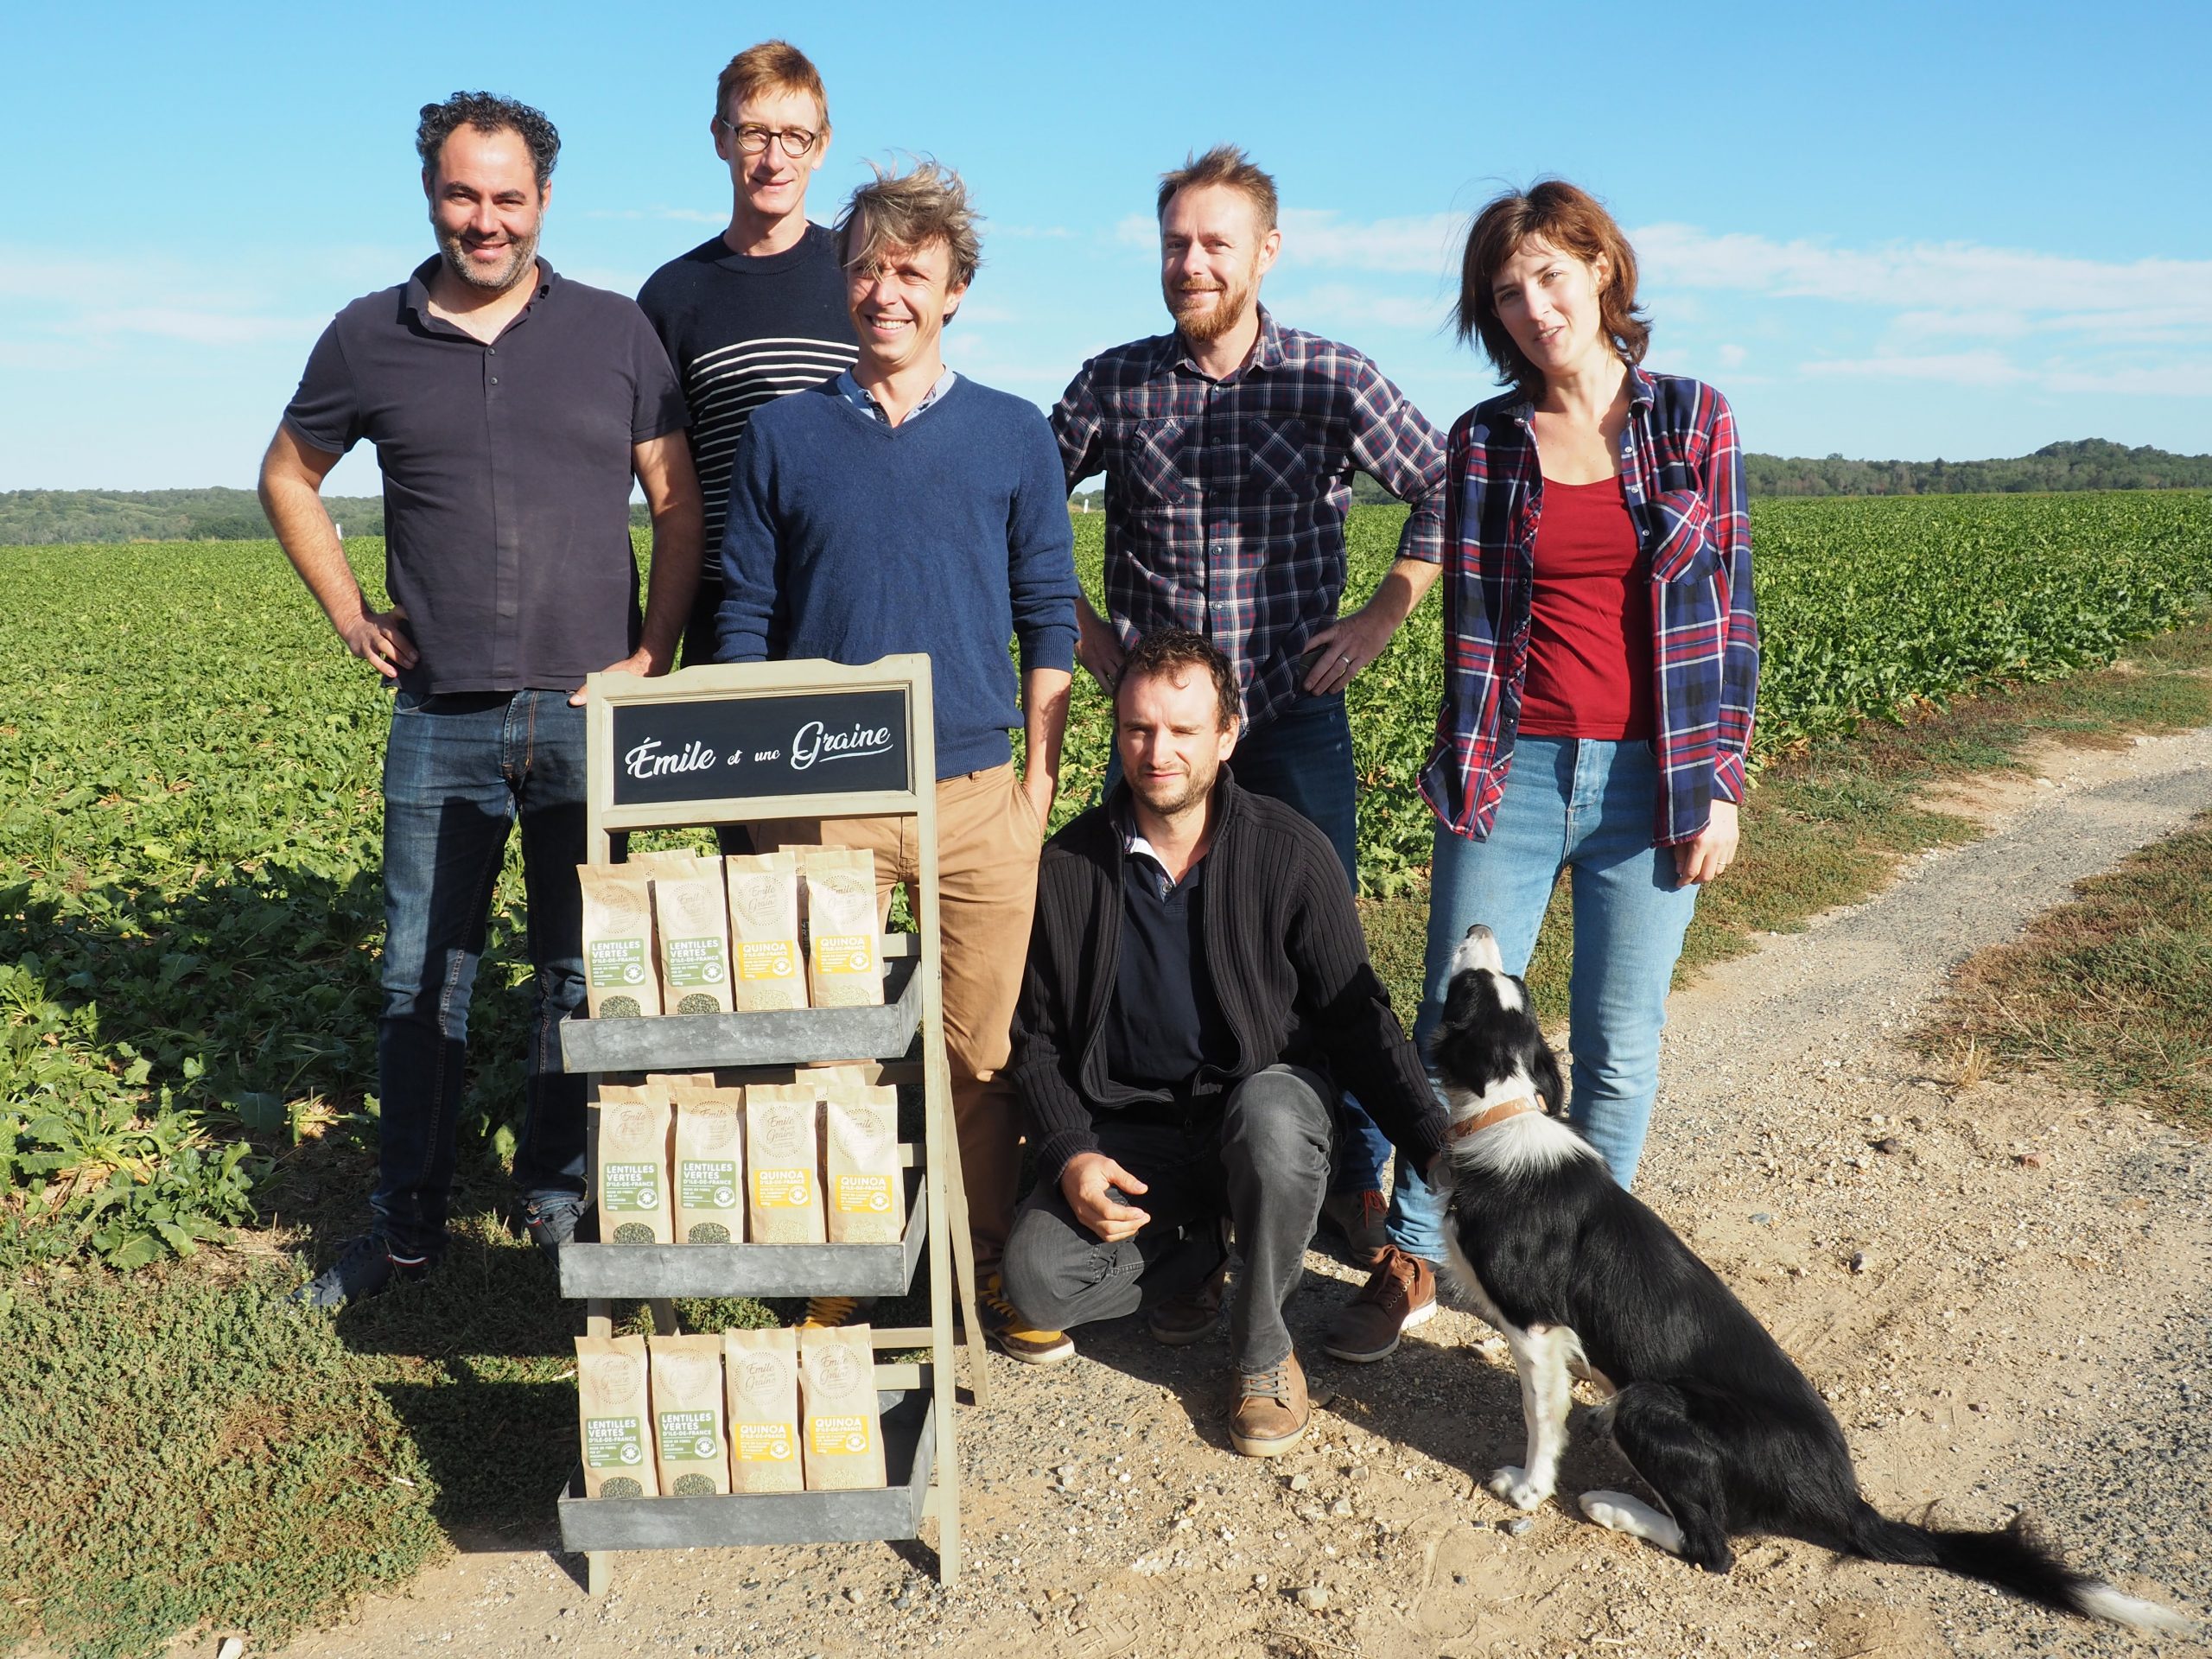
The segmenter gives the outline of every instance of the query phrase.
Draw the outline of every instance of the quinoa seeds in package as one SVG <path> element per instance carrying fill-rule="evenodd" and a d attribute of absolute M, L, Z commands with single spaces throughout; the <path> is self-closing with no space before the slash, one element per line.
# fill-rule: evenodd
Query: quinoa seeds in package
<path fill-rule="evenodd" d="M 733 956 L 732 994 L 738 1010 L 798 1009 L 808 1007 L 807 977 L 800 944 L 799 909 L 799 863 L 798 853 L 786 850 L 763 855 L 730 856 L 725 862 Z"/>
<path fill-rule="evenodd" d="M 782 1328 L 728 1331 L 722 1334 L 733 1490 L 739 1492 L 796 1492 L 804 1489 L 798 1410 L 797 1332 Z"/>
<path fill-rule="evenodd" d="M 748 1185 L 748 1237 L 753 1243 L 819 1243 L 827 1242 L 818 1173 L 816 1089 L 810 1084 L 754 1084 L 745 1090 L 746 1160 Z"/>
<path fill-rule="evenodd" d="M 874 853 L 867 849 L 818 848 L 802 852 L 810 950 L 808 962 L 811 1005 L 817 1007 L 880 1006 L 884 1001 Z"/>
<path fill-rule="evenodd" d="M 885 1487 L 887 1479 L 870 1327 L 863 1325 L 830 1328 L 804 1327 L 798 1332 L 804 1459 L 808 1490 L 861 1490 Z"/>

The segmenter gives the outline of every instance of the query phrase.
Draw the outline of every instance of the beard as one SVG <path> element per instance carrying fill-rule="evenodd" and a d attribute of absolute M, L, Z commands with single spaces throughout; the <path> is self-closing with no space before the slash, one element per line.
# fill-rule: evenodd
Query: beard
<path fill-rule="evenodd" d="M 1125 770 L 1125 778 L 1135 798 L 1151 812 L 1162 818 L 1173 819 L 1201 804 L 1211 795 L 1218 778 L 1218 763 L 1205 768 L 1194 760 L 1190 770 L 1179 778 L 1166 780 L 1155 786 L 1147 786 L 1135 772 Z"/>
<path fill-rule="evenodd" d="M 1258 283 L 1248 274 L 1241 279 L 1232 279 L 1220 289 L 1211 291 L 1212 304 L 1203 308 L 1184 304 L 1204 290 L 1188 290 L 1163 285 L 1166 302 L 1180 333 L 1191 343 L 1203 346 L 1224 336 L 1244 321 L 1255 302 Z"/>
<path fill-rule="evenodd" d="M 492 294 L 508 291 L 534 269 L 538 237 L 535 231 L 526 238 L 511 238 L 506 246 L 509 257 L 504 264 L 486 269 L 469 258 L 469 240 L 460 232 L 448 232 L 442 228 L 437 231 L 437 239 L 447 269 L 468 287 Z"/>

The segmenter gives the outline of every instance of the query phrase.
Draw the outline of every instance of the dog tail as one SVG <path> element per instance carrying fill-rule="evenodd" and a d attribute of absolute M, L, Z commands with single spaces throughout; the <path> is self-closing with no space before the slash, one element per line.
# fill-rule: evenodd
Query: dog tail
<path fill-rule="evenodd" d="M 1861 1500 L 1851 1525 L 1849 1551 L 1876 1562 L 1931 1567 L 1989 1583 L 2044 1606 L 2145 1630 L 2187 1631 L 2194 1627 L 2189 1619 L 2158 1604 L 2125 1594 L 2108 1582 L 2076 1572 L 2018 1516 L 2005 1528 L 1986 1531 L 1941 1529 L 1889 1519 Z"/>

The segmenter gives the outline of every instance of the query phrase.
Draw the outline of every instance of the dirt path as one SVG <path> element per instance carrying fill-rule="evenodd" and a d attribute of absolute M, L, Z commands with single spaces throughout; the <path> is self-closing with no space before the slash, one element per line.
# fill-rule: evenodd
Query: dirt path
<path fill-rule="evenodd" d="M 2212 728 L 2112 751 L 2052 750 L 2041 779 L 1969 791 L 1995 830 L 1972 846 L 1918 860 L 1888 893 L 1719 969 L 1673 1001 L 1661 1107 L 1643 1190 L 1757 1310 L 1835 1402 L 1874 1501 L 1896 1512 L 1941 1499 L 1953 1524 L 1996 1524 L 2024 1506 L 2087 1564 L 2134 1592 L 2212 1613 L 2212 1347 L 2206 1148 L 2099 1096 L 2094 1079 L 1955 1086 L 1900 1045 L 1948 969 L 2212 800 Z M 1220 1342 L 1167 1351 L 1129 1325 L 1084 1334 L 1075 1363 L 1047 1373 L 996 1362 L 1001 1404 L 963 1417 L 970 1569 L 951 1593 L 933 1585 L 925 1551 L 868 1546 L 620 1556 L 608 1600 L 590 1602 L 535 1518 L 508 1538 L 472 1541 L 405 1597 L 373 1600 L 353 1624 L 296 1642 L 290 1659 L 383 1655 L 1033 1653 L 1075 1659 L 1150 1656 L 1817 1655 L 1837 1658 L 2206 1651 L 2177 1637 L 2157 1643 L 2052 1616 L 1935 1573 L 1842 1563 L 1795 1542 L 1748 1540 L 1734 1573 L 1713 1580 L 1551 1505 L 1519 1536 L 1478 1480 L 1519 1447 L 1517 1393 L 1501 1345 L 1471 1316 L 1447 1310 L 1381 1366 L 1349 1368 L 1319 1358 L 1319 1333 L 1355 1275 L 1317 1254 L 1291 1320 L 1326 1403 L 1305 1447 L 1271 1465 L 1233 1457 L 1224 1444 Z M 1563 1491 L 1624 1478 L 1601 1446 L 1578 1443 Z"/>

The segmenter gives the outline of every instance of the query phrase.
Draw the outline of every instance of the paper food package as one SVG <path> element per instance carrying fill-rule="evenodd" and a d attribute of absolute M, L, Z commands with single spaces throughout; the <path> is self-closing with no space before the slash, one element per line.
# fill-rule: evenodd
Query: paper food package
<path fill-rule="evenodd" d="M 661 1010 L 652 941 L 652 911 L 649 878 L 626 866 L 578 866 L 582 899 L 582 928 L 588 1014 L 592 1019 L 658 1015 Z"/>
<path fill-rule="evenodd" d="M 800 942 L 800 880 L 798 854 L 787 850 L 762 855 L 730 856 L 724 862 L 733 944 L 733 998 L 740 1011 L 805 1008 L 808 1005 L 807 979 Z"/>
<path fill-rule="evenodd" d="M 632 1498 L 658 1496 L 652 1452 L 646 1348 L 644 1337 L 633 1335 L 613 1338 L 581 1337 L 575 1339 L 585 1496 L 593 1498 Z"/>
<path fill-rule="evenodd" d="M 884 1001 L 874 853 L 868 849 L 815 848 L 802 851 L 809 946 L 808 964 L 810 1004 L 817 1007 L 880 1006 Z"/>
<path fill-rule="evenodd" d="M 732 1488 L 741 1493 L 798 1492 L 804 1486 L 799 1429 L 797 1332 L 789 1327 L 762 1330 L 729 1330 L 722 1333 Z"/>
<path fill-rule="evenodd" d="M 830 1243 L 897 1243 L 903 1236 L 905 1221 L 904 1184 L 897 1133 L 897 1090 L 832 1078 L 823 1084 L 825 1228 Z"/>
<path fill-rule="evenodd" d="M 881 1488 L 887 1484 L 870 1327 L 861 1325 L 831 1328 L 804 1327 L 798 1332 L 804 1462 L 807 1490 L 838 1491 Z"/>
<path fill-rule="evenodd" d="M 741 1243 L 744 1236 L 744 1197 L 741 1122 L 742 1089 L 702 1085 L 689 1078 L 671 1083 L 670 1091 L 674 1109 L 674 1236 L 678 1243 L 698 1244 Z"/>
<path fill-rule="evenodd" d="M 690 859 L 687 871 L 657 874 L 652 880 L 664 1012 L 690 1016 L 732 1012 L 727 899 L 718 860 Z"/>
<path fill-rule="evenodd" d="M 668 1084 L 656 1076 L 645 1084 L 643 1101 L 606 1103 L 602 1090 L 595 1175 L 601 1240 L 606 1243 L 628 1245 L 673 1243 L 674 1236 L 669 1175 L 671 1107 Z"/>
<path fill-rule="evenodd" d="M 754 1084 L 746 1090 L 744 1117 L 748 1196 L 747 1236 L 754 1243 L 819 1243 L 827 1242 L 818 1173 L 816 1090 L 810 1084 Z"/>
<path fill-rule="evenodd" d="M 729 1492 L 729 1462 L 724 1429 L 722 1341 L 715 1335 L 655 1335 L 647 1341 L 658 1474 L 662 1494 L 675 1497 L 715 1496 Z"/>

